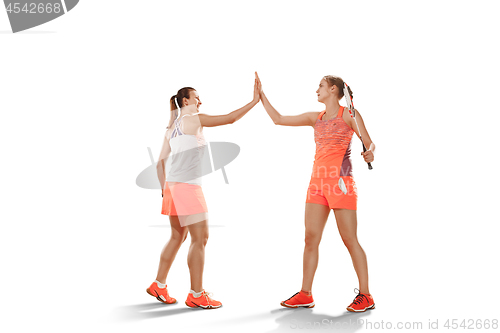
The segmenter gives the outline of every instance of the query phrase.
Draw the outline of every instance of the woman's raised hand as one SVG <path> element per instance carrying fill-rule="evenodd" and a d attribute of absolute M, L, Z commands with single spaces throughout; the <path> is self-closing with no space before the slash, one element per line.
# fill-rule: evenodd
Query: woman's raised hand
<path fill-rule="evenodd" d="M 255 78 L 254 93 L 254 97 L 253 101 L 256 102 L 258 102 L 260 99 L 260 94 L 262 90 L 262 88 L 260 80 L 257 74 L 257 72 L 255 72 Z"/>
<path fill-rule="evenodd" d="M 259 88 L 259 92 L 261 95 L 262 91 L 262 84 L 259 77 L 257 72 L 255 72 L 257 82 L 258 82 Z"/>

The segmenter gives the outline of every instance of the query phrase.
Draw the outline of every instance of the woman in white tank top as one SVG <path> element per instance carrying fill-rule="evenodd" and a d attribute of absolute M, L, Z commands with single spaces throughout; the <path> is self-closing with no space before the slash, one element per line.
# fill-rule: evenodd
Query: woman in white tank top
<path fill-rule="evenodd" d="M 208 238 L 207 208 L 201 187 L 201 177 L 203 173 L 203 157 L 207 148 L 203 133 L 203 127 L 214 127 L 233 123 L 242 117 L 260 101 L 260 84 L 256 78 L 254 88 L 254 96 L 251 102 L 239 109 L 224 115 L 212 116 L 199 113 L 199 108 L 202 103 L 196 90 L 189 87 L 182 88 L 170 99 L 171 109 L 171 118 L 157 165 L 158 176 L 162 189 L 162 214 L 169 215 L 171 227 L 171 237 L 162 251 L 156 281 L 147 289 L 148 293 L 164 303 L 176 303 L 175 298 L 170 297 L 166 288 L 166 280 L 169 270 L 180 247 L 189 232 L 191 236 L 191 243 L 188 256 L 188 263 L 191 281 L 191 290 L 185 302 L 189 307 L 214 308 L 220 307 L 221 303 L 211 298 L 203 289 L 202 282 L 204 263 L 205 248 Z M 165 169 L 170 170 L 165 177 Z"/>

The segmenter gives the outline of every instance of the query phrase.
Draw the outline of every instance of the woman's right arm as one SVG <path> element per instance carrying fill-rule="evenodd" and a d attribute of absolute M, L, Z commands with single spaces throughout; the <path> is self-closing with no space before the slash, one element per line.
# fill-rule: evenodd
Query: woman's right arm
<path fill-rule="evenodd" d="M 318 116 L 319 112 L 308 112 L 293 116 L 282 116 L 270 103 L 262 90 L 261 93 L 261 100 L 265 109 L 273 121 L 276 125 L 291 126 L 314 126 L 316 119 Z"/>
<path fill-rule="evenodd" d="M 257 73 L 256 72 L 256 76 L 260 89 L 260 98 L 263 105 L 266 111 L 276 125 L 291 126 L 314 126 L 317 118 L 320 112 L 308 112 L 293 116 L 283 116 L 272 106 L 262 90 L 262 85 Z"/>

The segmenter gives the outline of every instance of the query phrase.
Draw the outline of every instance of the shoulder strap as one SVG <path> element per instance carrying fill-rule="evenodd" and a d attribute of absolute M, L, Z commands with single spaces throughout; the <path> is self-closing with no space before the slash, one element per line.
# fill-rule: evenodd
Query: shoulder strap
<path fill-rule="evenodd" d="M 188 115 L 186 114 L 184 115 L 178 119 L 174 120 L 174 126 L 175 124 L 174 134 L 173 132 L 172 137 L 179 135 L 183 135 L 184 134 L 180 127 L 180 122 L 184 116 Z"/>
<path fill-rule="evenodd" d="M 182 118 L 188 115 L 189 114 L 184 114 L 184 115 L 180 117 L 178 121 L 180 122 Z"/>
<path fill-rule="evenodd" d="M 345 107 L 344 106 L 340 106 L 339 110 L 338 115 L 337 117 L 341 118 L 343 116 L 343 112 Z"/>
<path fill-rule="evenodd" d="M 327 111 L 325 110 L 321 112 L 320 113 L 317 119 L 318 120 L 320 120 L 325 113 Z"/>
<path fill-rule="evenodd" d="M 178 135 L 177 126 L 178 125 L 175 125 L 173 130 L 172 130 L 170 138 L 172 139 L 173 138 L 177 136 Z"/>

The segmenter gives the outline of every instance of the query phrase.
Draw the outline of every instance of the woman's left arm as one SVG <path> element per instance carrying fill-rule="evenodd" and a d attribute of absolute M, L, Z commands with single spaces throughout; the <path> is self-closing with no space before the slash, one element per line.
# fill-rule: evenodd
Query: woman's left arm
<path fill-rule="evenodd" d="M 375 145 L 371 139 L 366 128 L 362 117 L 358 110 L 355 109 L 356 122 L 357 122 L 363 143 L 367 151 L 361 153 L 365 161 L 365 162 L 369 163 L 373 161 L 374 157 Z M 358 133 L 358 129 L 354 120 L 351 116 L 350 119 L 350 123 L 351 127 L 360 138 L 360 133 Z"/>
<path fill-rule="evenodd" d="M 157 174 L 162 191 L 162 197 L 163 195 L 163 190 L 166 178 L 166 164 L 168 160 L 168 158 L 171 152 L 171 148 L 169 143 L 169 139 L 170 131 L 167 130 L 164 139 L 163 145 L 161 149 L 160 156 L 159 156 L 156 168 L 157 170 Z"/>
<path fill-rule="evenodd" d="M 235 122 L 241 118 L 259 102 L 260 98 L 260 93 L 261 87 L 260 83 L 257 78 L 257 73 L 256 75 L 254 86 L 254 97 L 252 101 L 241 108 L 229 113 L 225 115 L 220 115 L 214 116 L 203 114 L 198 114 L 199 119 L 201 126 L 208 127 L 212 127 L 224 125 L 231 124 Z"/>
<path fill-rule="evenodd" d="M 259 102 L 254 100 L 241 108 L 229 113 L 225 115 L 216 115 L 198 114 L 199 120 L 201 125 L 205 127 L 214 127 L 224 125 L 231 124 L 243 117 L 243 116 Z"/>

